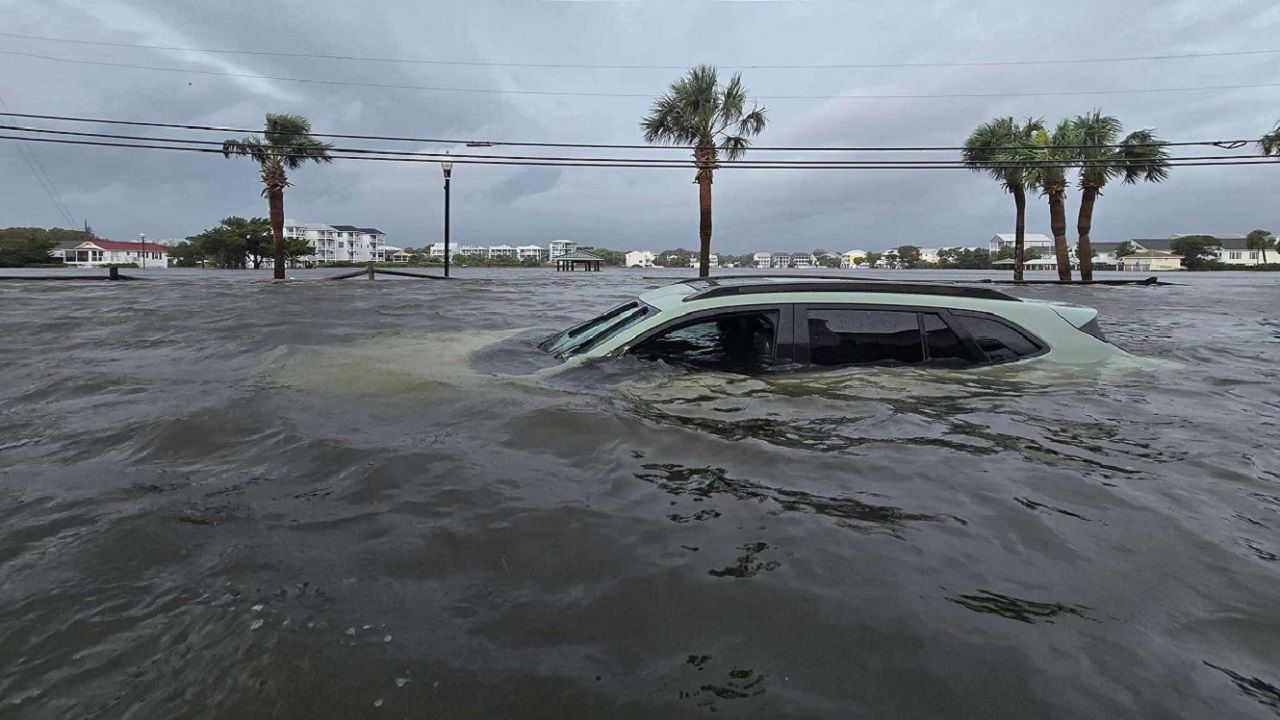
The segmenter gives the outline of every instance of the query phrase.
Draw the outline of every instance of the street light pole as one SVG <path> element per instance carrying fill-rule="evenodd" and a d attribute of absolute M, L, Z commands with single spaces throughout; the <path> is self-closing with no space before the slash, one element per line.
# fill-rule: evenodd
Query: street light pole
<path fill-rule="evenodd" d="M 450 260 L 450 196 L 451 174 L 453 164 L 450 160 L 446 160 L 441 163 L 444 181 L 444 276 L 449 278 Z"/>
<path fill-rule="evenodd" d="M 139 234 L 140 242 L 140 249 L 139 253 L 142 264 L 141 266 L 144 270 L 146 267 L 146 263 L 145 240 L 146 236 L 144 232 Z"/>

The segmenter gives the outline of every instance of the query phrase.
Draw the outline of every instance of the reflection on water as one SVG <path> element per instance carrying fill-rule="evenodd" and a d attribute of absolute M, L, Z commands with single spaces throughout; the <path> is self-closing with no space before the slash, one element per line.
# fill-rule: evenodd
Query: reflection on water
<path fill-rule="evenodd" d="M 977 370 L 882 368 L 744 376 L 685 372 L 628 359 L 559 367 L 535 342 L 656 284 L 633 273 L 567 274 L 491 270 L 454 282 L 257 283 L 248 274 L 173 271 L 148 283 L 3 286 L 0 290 L 0 718 L 167 717 L 739 717 L 1275 717 L 1280 679 L 1274 601 L 1280 593 L 1280 388 L 1274 381 L 1276 280 L 1263 273 L 1188 276 L 1184 288 L 1018 288 L 1019 293 L 1099 307 L 1104 331 L 1135 356 L 1092 366 L 1012 365 Z"/>

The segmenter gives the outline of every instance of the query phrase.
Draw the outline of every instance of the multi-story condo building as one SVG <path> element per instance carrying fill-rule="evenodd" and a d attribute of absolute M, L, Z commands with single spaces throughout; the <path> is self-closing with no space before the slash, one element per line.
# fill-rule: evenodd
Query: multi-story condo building
<path fill-rule="evenodd" d="M 386 260 L 385 234 L 375 228 L 346 225 L 333 225 L 311 222 L 302 222 L 285 219 L 285 237 L 305 239 L 313 248 L 315 253 L 303 259 L 319 263 L 332 262 L 377 262 Z"/>
<path fill-rule="evenodd" d="M 773 254 L 766 252 L 758 252 L 753 254 L 753 261 L 756 268 L 767 269 L 773 267 Z"/>

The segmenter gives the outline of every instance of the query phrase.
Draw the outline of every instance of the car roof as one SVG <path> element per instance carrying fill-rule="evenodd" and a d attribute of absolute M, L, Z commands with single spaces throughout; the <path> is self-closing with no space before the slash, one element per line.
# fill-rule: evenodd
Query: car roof
<path fill-rule="evenodd" d="M 740 297 L 746 305 L 770 301 L 770 296 L 787 296 L 785 302 L 802 301 L 809 293 L 870 294 L 879 302 L 887 302 L 888 298 L 880 299 L 883 295 L 948 297 L 1021 303 L 1020 299 L 992 288 L 941 282 L 911 282 L 842 278 L 819 278 L 788 275 L 774 276 L 754 275 L 748 276 L 736 275 L 684 280 L 640 294 L 640 300 L 662 311 L 675 310 L 687 303 L 714 299 L 729 300 Z M 866 299 L 850 297 L 850 301 Z"/>

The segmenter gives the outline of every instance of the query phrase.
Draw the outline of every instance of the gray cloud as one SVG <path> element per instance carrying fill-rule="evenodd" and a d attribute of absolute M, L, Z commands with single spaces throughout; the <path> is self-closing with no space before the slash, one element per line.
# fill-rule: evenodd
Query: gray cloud
<path fill-rule="evenodd" d="M 149 3 L 138 0 L 1 0 L 7 32 L 123 42 L 318 53 L 509 62 L 682 65 L 972 61 L 1229 51 L 1268 47 L 1280 28 L 1280 6 L 1263 1 L 1036 4 L 986 3 L 686 3 L 673 15 L 671 5 L 631 3 L 300 2 Z M 819 100 L 768 99 L 780 95 L 1065 92 L 1274 82 L 1274 55 L 1048 66 L 743 71 L 748 86 L 770 109 L 770 125 L 760 144 L 958 144 L 975 124 L 1003 113 L 1055 119 L 1100 107 L 1133 127 L 1155 127 L 1165 138 L 1256 137 L 1280 118 L 1280 88 L 1004 98 Z M 321 131 L 477 138 L 636 143 L 648 99 L 456 93 L 316 85 L 78 65 L 6 55 L 0 70 L 0 92 L 14 111 L 145 119 L 257 127 L 267 111 L 303 112 Z M 975 243 L 1012 225 L 1012 202 L 993 181 L 968 172 L 772 172 L 725 169 L 715 182 L 715 247 L 724 251 Z M 696 191 L 686 170 L 541 169 L 459 165 L 455 170 L 455 238 L 461 242 L 538 242 L 561 236 L 604 246 L 662 248 L 697 243 Z M 203 155 L 32 145 L 74 214 L 108 237 L 189 235 L 229 214 L 265 214 L 251 162 Z M 680 73 L 674 70 L 505 68 L 376 63 L 97 47 L 0 38 L 0 49 L 75 59 L 383 84 L 656 94 Z M 1273 195 L 1275 167 L 1178 168 L 1162 186 L 1111 187 L 1098 205 L 1094 236 L 1103 240 L 1191 231 L 1235 231 L 1280 226 Z M 440 171 L 435 164 L 343 162 L 297 171 L 285 202 L 289 217 L 377 225 L 397 244 L 420 245 L 435 239 L 440 229 Z M 0 225 L 65 225 L 10 143 L 0 141 Z M 1031 230 L 1045 231 L 1047 216 L 1038 197 L 1032 204 Z"/>

